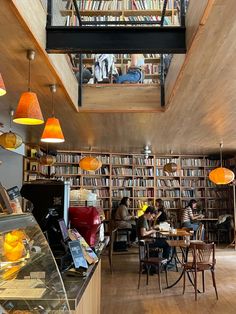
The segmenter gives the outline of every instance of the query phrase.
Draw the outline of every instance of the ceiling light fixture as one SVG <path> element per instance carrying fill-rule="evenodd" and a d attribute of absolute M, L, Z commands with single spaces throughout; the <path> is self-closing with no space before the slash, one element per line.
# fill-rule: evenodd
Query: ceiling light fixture
<path fill-rule="evenodd" d="M 0 96 L 2 96 L 6 94 L 6 90 L 5 86 L 1 73 L 0 74 Z"/>
<path fill-rule="evenodd" d="M 85 156 L 87 157 L 82 158 L 79 163 L 80 168 L 87 171 L 95 171 L 101 168 L 102 167 L 102 163 L 98 158 L 90 156 Z"/>
<path fill-rule="evenodd" d="M 15 149 L 19 147 L 22 143 L 23 141 L 21 137 L 17 134 L 12 132 L 11 130 L 12 122 L 12 118 L 14 114 L 14 112 L 12 109 L 10 112 L 10 128 L 9 132 L 6 132 L 0 135 L 0 144 L 3 148 L 8 149 Z"/>
<path fill-rule="evenodd" d="M 233 181 L 235 176 L 233 171 L 232 171 L 229 169 L 222 167 L 222 150 L 223 144 L 221 141 L 220 146 L 220 167 L 217 168 L 213 170 L 209 173 L 209 179 L 214 183 L 218 185 L 223 184 L 221 185 L 227 184 Z"/>
<path fill-rule="evenodd" d="M 22 93 L 16 110 L 15 115 L 13 119 L 13 122 L 20 124 L 29 125 L 38 125 L 44 123 L 44 121 L 38 100 L 36 93 L 32 92 L 31 91 L 31 61 L 35 59 L 35 51 L 33 50 L 27 50 L 27 58 L 29 61 L 28 82 L 28 91 Z"/>
<path fill-rule="evenodd" d="M 53 96 L 56 91 L 56 85 L 50 85 L 50 89 L 52 94 L 52 117 L 47 119 L 47 120 L 41 139 L 42 142 L 53 143 L 61 143 L 65 141 L 64 137 L 60 124 L 59 120 L 54 116 L 54 98 Z"/>

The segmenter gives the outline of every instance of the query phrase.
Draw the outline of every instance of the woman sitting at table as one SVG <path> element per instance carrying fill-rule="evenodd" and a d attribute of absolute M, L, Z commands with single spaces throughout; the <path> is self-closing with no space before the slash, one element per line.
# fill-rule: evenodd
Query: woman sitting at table
<path fill-rule="evenodd" d="M 181 217 L 181 226 L 187 228 L 192 228 L 194 232 L 194 238 L 196 233 L 196 232 L 199 227 L 199 222 L 195 221 L 204 217 L 202 216 L 204 215 L 194 215 L 193 212 L 196 209 L 197 205 L 197 201 L 193 199 L 191 199 L 187 206 L 182 210 Z"/>
<path fill-rule="evenodd" d="M 123 197 L 115 213 L 115 219 L 116 225 L 118 228 L 119 229 L 130 229 L 131 234 L 130 235 L 130 240 L 131 242 L 135 242 L 136 238 L 136 227 L 135 218 L 134 216 L 129 214 L 129 210 L 128 209 L 130 205 L 130 201 L 129 197 Z"/>
<path fill-rule="evenodd" d="M 167 214 L 164 207 L 162 199 L 158 198 L 157 200 L 156 198 L 155 205 L 155 215 L 156 213 L 155 220 L 155 225 L 160 223 L 163 222 L 167 221 Z"/>

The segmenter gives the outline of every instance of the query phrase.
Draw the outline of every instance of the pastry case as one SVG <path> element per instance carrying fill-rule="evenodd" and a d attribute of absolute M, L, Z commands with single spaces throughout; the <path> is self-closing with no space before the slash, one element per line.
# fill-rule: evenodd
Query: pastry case
<path fill-rule="evenodd" d="M 13 313 L 17 314 L 42 313 L 70 313 L 67 297 L 62 279 L 56 263 L 48 244 L 40 228 L 34 218 L 31 214 L 22 214 L 16 215 L 1 215 L 0 218 L 0 313 Z"/>

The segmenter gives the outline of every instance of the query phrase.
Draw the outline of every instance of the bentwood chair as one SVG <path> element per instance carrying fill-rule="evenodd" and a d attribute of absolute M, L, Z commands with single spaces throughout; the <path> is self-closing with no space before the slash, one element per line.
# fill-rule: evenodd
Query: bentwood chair
<path fill-rule="evenodd" d="M 161 275 L 161 270 L 164 268 L 165 271 L 166 283 L 168 287 L 167 268 L 167 259 L 166 259 L 159 257 L 150 257 L 149 254 L 149 246 L 150 240 L 139 240 L 139 275 L 138 288 L 139 290 L 142 271 L 146 268 L 146 276 L 147 274 L 146 281 L 146 285 L 148 285 L 149 275 L 150 269 L 152 265 L 156 270 L 158 277 L 158 281 L 160 293 L 162 292 Z"/>
<path fill-rule="evenodd" d="M 194 282 L 193 282 L 195 293 L 195 300 L 197 300 L 198 289 L 197 284 L 197 275 L 200 271 L 202 274 L 202 282 L 203 292 L 205 292 L 205 283 L 204 272 L 208 270 L 211 272 L 212 278 L 212 282 L 215 289 L 216 297 L 218 301 L 218 294 L 216 286 L 215 273 L 215 266 L 216 262 L 215 255 L 215 244 L 213 243 L 208 244 L 204 243 L 191 243 L 189 247 L 187 262 L 183 266 L 183 293 L 184 295 L 185 289 L 186 273 L 192 273 L 194 278 Z"/>
<path fill-rule="evenodd" d="M 201 241 L 203 241 L 204 229 L 204 224 L 201 223 L 196 231 L 196 237 L 195 235 L 196 240 Z"/>

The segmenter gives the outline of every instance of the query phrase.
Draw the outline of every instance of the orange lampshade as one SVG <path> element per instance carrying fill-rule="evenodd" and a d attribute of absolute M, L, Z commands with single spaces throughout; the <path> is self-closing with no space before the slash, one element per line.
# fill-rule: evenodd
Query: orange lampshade
<path fill-rule="evenodd" d="M 82 158 L 79 163 L 80 168 L 87 171 L 95 171 L 102 167 L 102 162 L 98 159 L 95 157 L 89 156 L 85 156 L 87 157 Z"/>
<path fill-rule="evenodd" d="M 6 90 L 4 82 L 1 73 L 0 76 L 0 96 L 2 96 L 6 94 Z"/>
<path fill-rule="evenodd" d="M 44 123 L 44 121 L 40 107 L 37 97 L 36 93 L 30 92 L 23 92 L 21 96 L 14 116 L 13 120 L 15 123 L 29 125 L 36 125 Z"/>
<path fill-rule="evenodd" d="M 48 118 L 42 135 L 41 140 L 42 142 L 55 143 L 60 143 L 65 141 L 63 133 L 61 128 L 60 123 L 58 119 L 54 117 L 50 117 L 52 118 Z"/>
<path fill-rule="evenodd" d="M 235 176 L 233 172 L 229 169 L 222 167 L 220 167 L 213 170 L 209 173 L 209 178 L 213 183 L 218 184 L 227 184 L 233 181 Z"/>
<path fill-rule="evenodd" d="M 22 143 L 23 142 L 21 137 L 17 134 L 10 131 L 5 133 L 4 133 L 0 135 L 0 144 L 3 148 L 10 149 L 15 149 L 19 147 Z"/>

